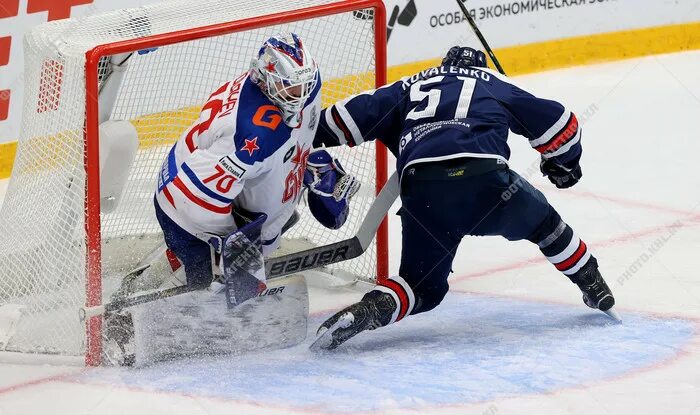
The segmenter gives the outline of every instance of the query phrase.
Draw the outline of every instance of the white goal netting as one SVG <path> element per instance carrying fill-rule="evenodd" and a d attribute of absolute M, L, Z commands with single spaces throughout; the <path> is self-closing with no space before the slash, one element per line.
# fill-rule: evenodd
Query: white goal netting
<path fill-rule="evenodd" d="M 79 321 L 77 311 L 86 301 L 86 269 L 85 196 L 84 132 L 86 104 L 85 52 L 99 45 L 274 14 L 327 4 L 323 0 L 260 1 L 174 0 L 169 2 L 78 19 L 58 21 L 38 26 L 25 38 L 25 98 L 21 135 L 10 185 L 0 215 L 0 309 L 23 310 L 11 333 L 0 333 L 0 350 L 80 356 L 85 353 L 85 325 Z M 116 210 L 101 215 L 103 297 L 107 298 L 118 283 L 109 278 L 129 269 L 162 240 L 152 207 L 159 166 L 172 143 L 194 122 L 203 103 L 218 86 L 244 72 L 265 38 L 284 29 L 299 34 L 317 61 L 324 79 L 323 98 L 324 106 L 349 95 L 374 87 L 375 53 L 373 10 L 364 9 L 164 46 L 148 54 L 136 54 L 131 58 L 110 119 L 127 120 L 138 130 L 139 149 L 121 200 Z M 302 239 L 317 246 L 347 238 L 355 232 L 374 197 L 376 162 L 374 145 L 333 151 L 349 172 L 361 178 L 363 188 L 351 205 L 351 216 L 341 231 L 329 231 L 316 223 L 301 204 L 302 221 L 290 232 L 289 239 Z M 376 274 L 377 252 L 374 246 L 364 257 L 338 265 L 340 270 L 371 280 Z"/>

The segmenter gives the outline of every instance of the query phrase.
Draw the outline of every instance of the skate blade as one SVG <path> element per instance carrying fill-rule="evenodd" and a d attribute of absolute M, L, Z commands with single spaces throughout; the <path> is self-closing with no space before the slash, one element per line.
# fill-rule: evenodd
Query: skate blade
<path fill-rule="evenodd" d="M 341 328 L 347 328 L 353 321 L 353 319 L 349 312 L 342 316 L 329 328 L 325 330 L 318 334 L 317 338 L 309 347 L 310 351 L 316 352 L 328 350 L 333 341 L 333 333 L 337 330 Z"/>
<path fill-rule="evenodd" d="M 620 314 L 616 311 L 614 307 L 613 307 L 608 310 L 603 312 L 619 323 L 622 323 L 622 319 Z"/>

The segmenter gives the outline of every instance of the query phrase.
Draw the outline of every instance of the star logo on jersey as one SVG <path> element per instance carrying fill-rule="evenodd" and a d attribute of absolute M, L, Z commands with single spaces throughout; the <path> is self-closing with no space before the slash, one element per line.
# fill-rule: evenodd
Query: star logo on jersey
<path fill-rule="evenodd" d="M 261 148 L 257 145 L 257 141 L 258 137 L 256 137 L 251 140 L 245 139 L 245 144 L 241 149 L 241 151 L 248 151 L 250 157 L 251 156 L 252 156 L 254 152 L 260 149 Z"/>

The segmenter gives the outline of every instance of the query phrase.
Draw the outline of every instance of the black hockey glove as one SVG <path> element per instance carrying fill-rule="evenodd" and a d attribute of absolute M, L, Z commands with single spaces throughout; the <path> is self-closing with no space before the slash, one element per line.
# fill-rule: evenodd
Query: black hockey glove
<path fill-rule="evenodd" d="M 582 178 L 582 171 L 577 159 L 574 166 L 570 168 L 560 165 L 551 160 L 546 160 L 543 158 L 540 164 L 540 170 L 557 188 L 562 189 L 569 188 L 575 185 Z"/>

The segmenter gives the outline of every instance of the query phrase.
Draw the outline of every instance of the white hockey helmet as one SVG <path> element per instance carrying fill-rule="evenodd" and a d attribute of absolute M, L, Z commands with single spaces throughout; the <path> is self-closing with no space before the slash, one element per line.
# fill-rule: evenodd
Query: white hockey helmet
<path fill-rule="evenodd" d="M 285 122 L 289 127 L 297 127 L 301 121 L 301 113 L 316 86 L 318 79 L 318 67 L 298 36 L 290 32 L 276 35 L 265 41 L 258 54 L 251 62 L 251 78 L 261 89 L 266 96 L 282 110 Z"/>

